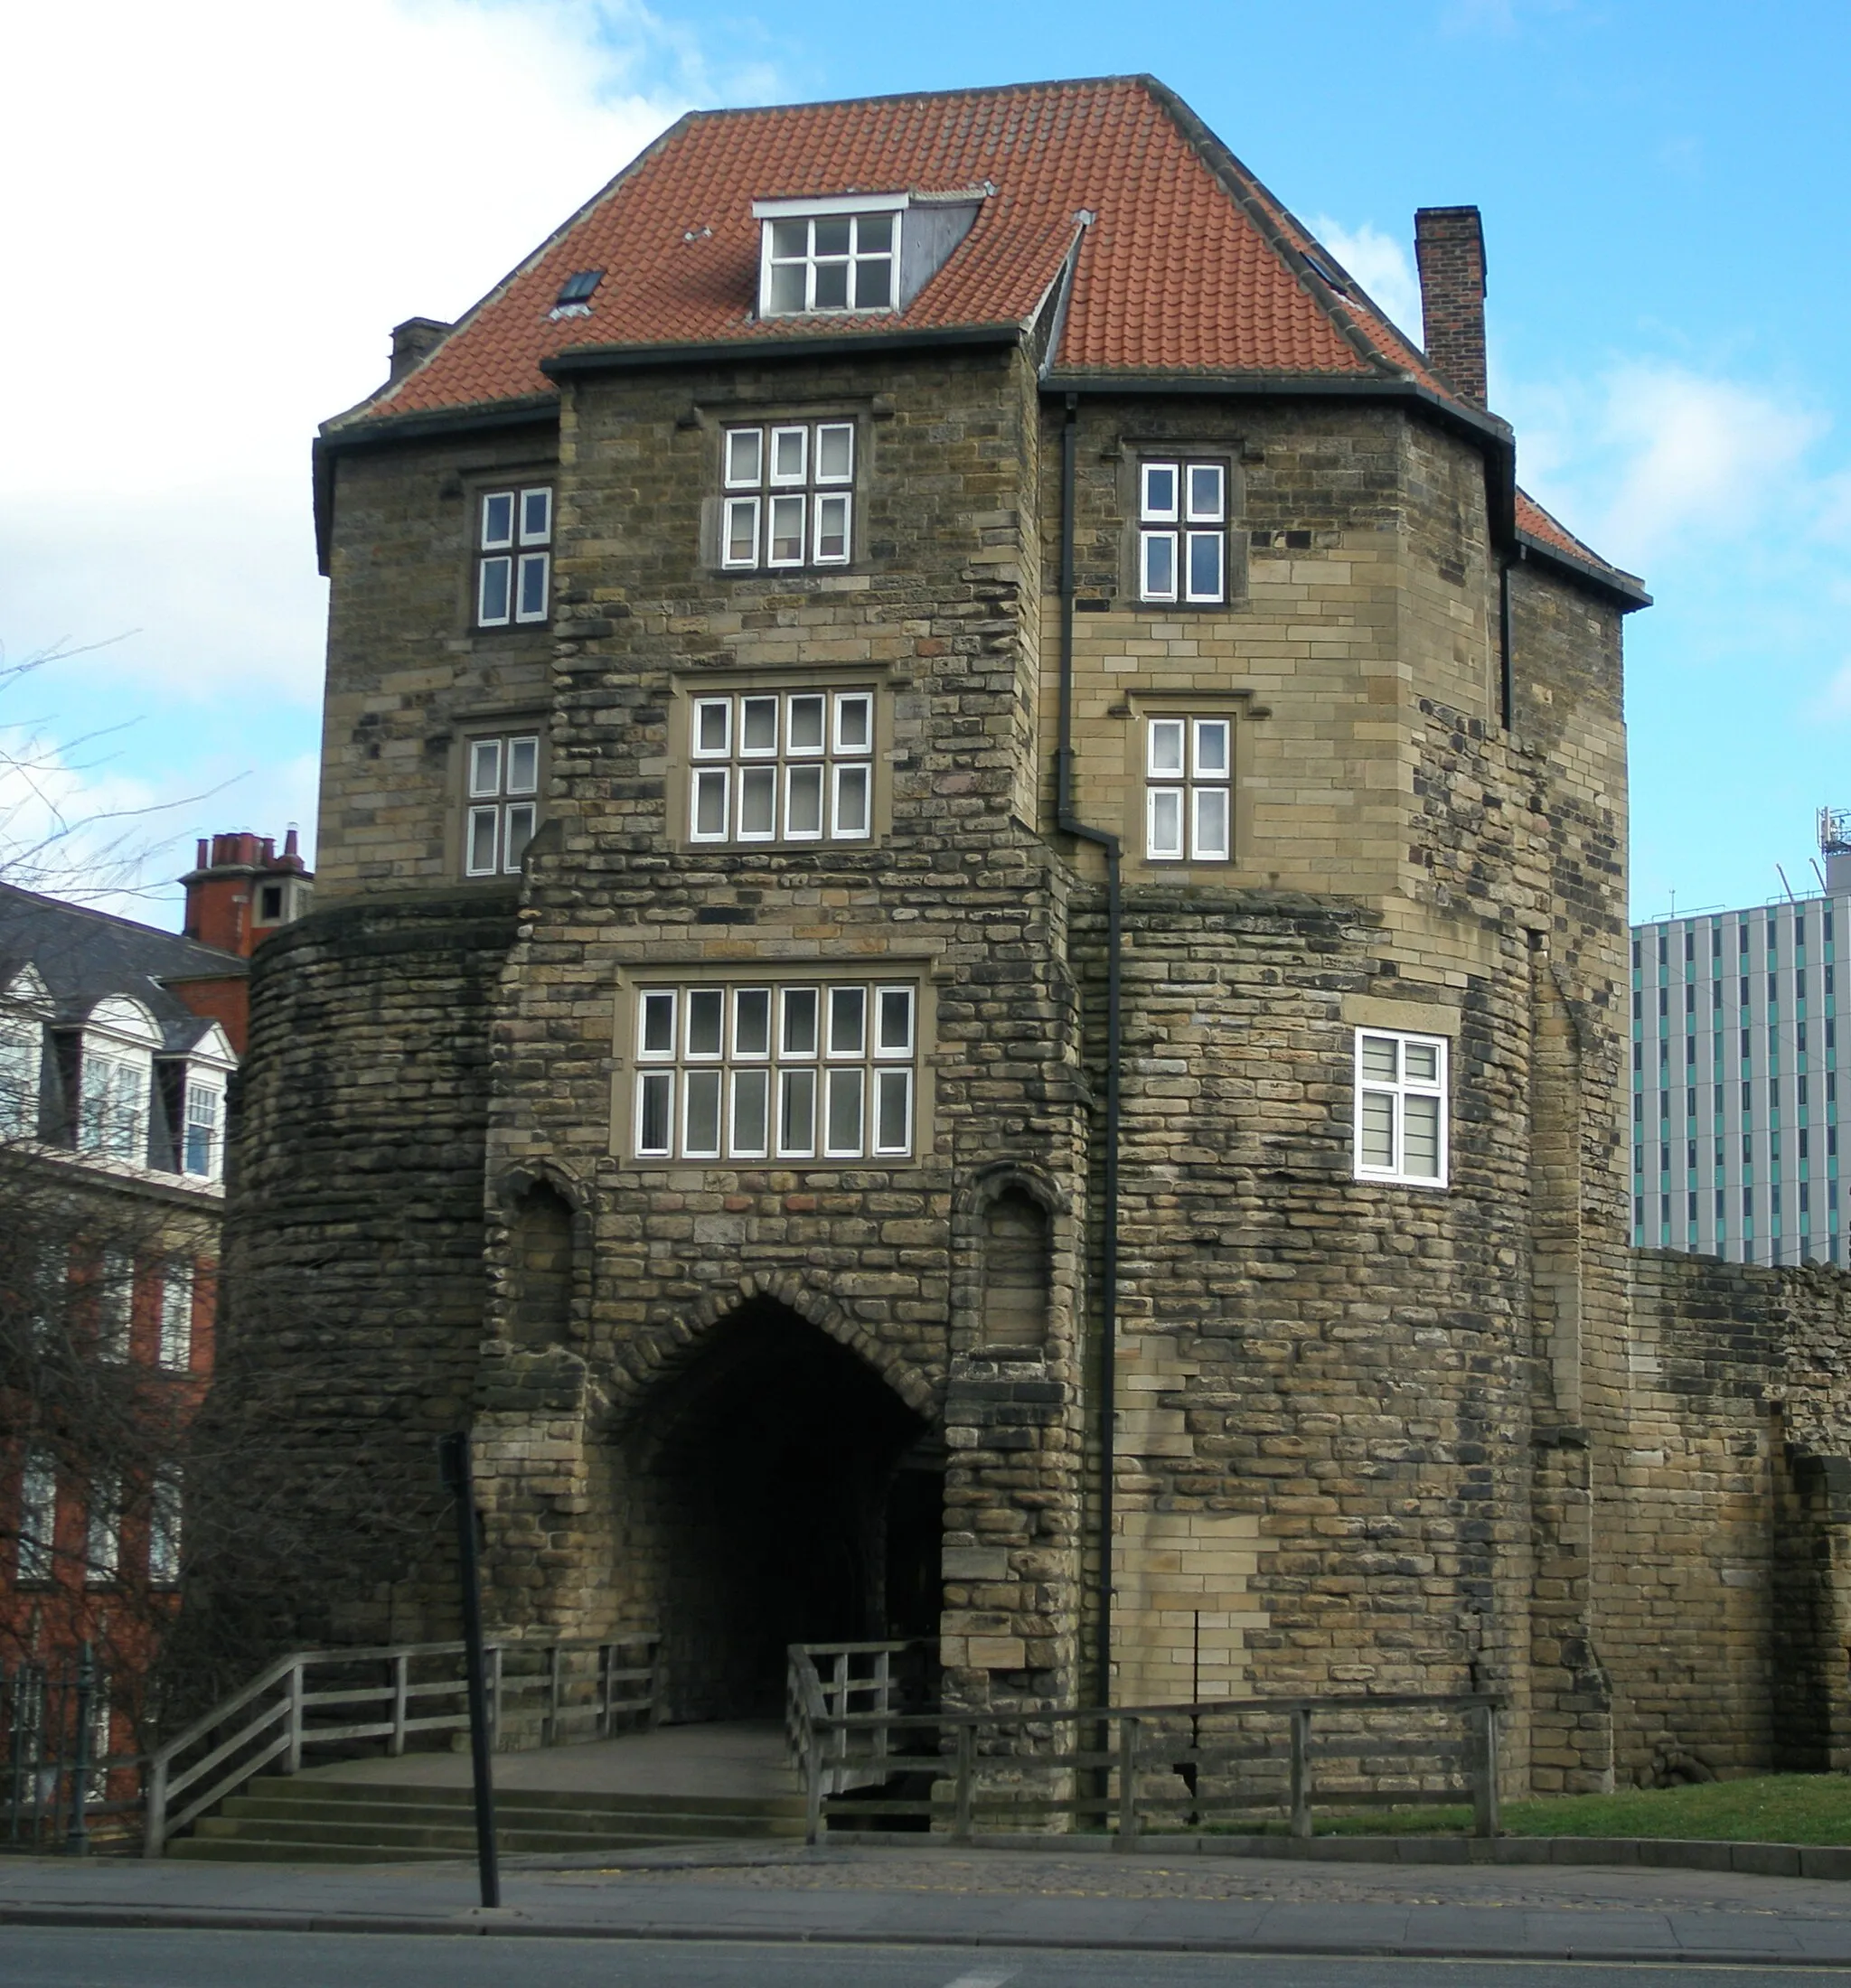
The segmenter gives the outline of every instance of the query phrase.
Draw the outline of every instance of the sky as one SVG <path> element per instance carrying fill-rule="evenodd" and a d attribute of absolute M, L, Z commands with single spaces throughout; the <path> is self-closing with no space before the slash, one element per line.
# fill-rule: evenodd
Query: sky
<path fill-rule="evenodd" d="M 1486 220 L 1491 404 L 1517 426 L 1520 480 L 1582 538 L 1645 579 L 1658 604 L 1628 621 L 1634 914 L 1745 904 L 1810 886 L 1816 810 L 1851 803 L 1851 370 L 1843 360 L 1851 267 L 1842 252 L 1851 129 L 1841 103 L 1851 39 L 1844 0 L 1625 0 L 1177 1 L 1152 12 L 1084 0 L 936 0 L 928 13 L 813 0 L 799 10 L 686 0 L 324 0 L 291 9 L 234 0 L 94 0 L 11 15 L 0 164 L 12 193 L 0 229 L 0 865 L 66 823 L 71 885 L 151 923 L 174 924 L 193 837 L 221 829 L 312 831 L 325 586 L 315 576 L 307 464 L 315 427 L 381 382 L 391 324 L 414 314 L 454 319 L 683 109 L 1148 70 L 1166 80 L 1417 336 L 1410 236 L 1416 206 L 1476 202 Z"/>

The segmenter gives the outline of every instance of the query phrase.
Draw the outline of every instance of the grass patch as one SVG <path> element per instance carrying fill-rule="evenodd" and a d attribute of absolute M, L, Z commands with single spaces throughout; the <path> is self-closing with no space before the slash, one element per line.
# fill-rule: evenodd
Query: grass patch
<path fill-rule="evenodd" d="M 1820 1844 L 1851 1844 L 1851 1775 L 1769 1775 L 1658 1790 L 1628 1790 L 1611 1795 L 1570 1796 L 1506 1803 L 1501 1811 L 1502 1828 L 1508 1835 L 1725 1840 Z M 1470 1832 L 1473 1814 L 1469 1806 L 1423 1805 L 1314 1818 L 1318 1835 L 1428 1834 Z M 1283 1833 L 1282 1824 L 1264 1833 Z"/>

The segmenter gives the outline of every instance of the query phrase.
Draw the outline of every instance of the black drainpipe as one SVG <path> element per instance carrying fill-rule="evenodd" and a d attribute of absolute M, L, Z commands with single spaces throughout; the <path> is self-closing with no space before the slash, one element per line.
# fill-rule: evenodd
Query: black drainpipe
<path fill-rule="evenodd" d="M 1122 918 L 1120 838 L 1078 820 L 1074 808 L 1073 707 L 1076 427 L 1078 396 L 1068 394 L 1062 436 L 1062 485 L 1057 816 L 1059 831 L 1101 848 L 1107 864 L 1107 1032 L 1105 1063 L 1105 1113 L 1101 1250 L 1101 1471 L 1099 1544 L 1101 1583 L 1095 1667 L 1095 1702 L 1102 1708 L 1111 1704 L 1112 1558 L 1115 1463 L 1115 1336 L 1118 1286 L 1118 1207 L 1122 1029 Z"/>
<path fill-rule="evenodd" d="M 1508 733 L 1512 726 L 1514 705 L 1514 675 L 1512 650 L 1510 577 L 1512 557 L 1508 553 L 1500 558 L 1499 606 L 1500 669 L 1499 675 L 1501 727 Z"/>

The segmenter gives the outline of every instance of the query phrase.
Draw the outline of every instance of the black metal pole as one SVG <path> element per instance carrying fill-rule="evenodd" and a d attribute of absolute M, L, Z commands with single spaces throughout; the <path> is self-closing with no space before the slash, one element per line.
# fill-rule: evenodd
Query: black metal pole
<path fill-rule="evenodd" d="M 480 1588 L 477 1533 L 469 1437 L 465 1431 L 441 1437 L 438 1446 L 444 1483 L 455 1498 L 472 1758 L 472 1774 L 482 1905 L 487 1908 L 500 1906 L 500 1894 Z"/>
<path fill-rule="evenodd" d="M 91 1725 L 95 1687 L 95 1672 L 92 1646 L 87 1640 L 81 1646 L 75 1686 L 75 1729 L 73 1738 L 70 1812 L 65 1848 L 68 1854 L 84 1856 L 88 1850 L 87 1810 L 91 1764 Z"/>

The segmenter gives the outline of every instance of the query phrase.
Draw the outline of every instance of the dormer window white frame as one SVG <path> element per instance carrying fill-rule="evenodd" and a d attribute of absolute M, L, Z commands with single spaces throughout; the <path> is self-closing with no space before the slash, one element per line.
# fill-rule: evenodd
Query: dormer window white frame
<path fill-rule="evenodd" d="M 28 965 L 0 993 L 0 1139 L 36 1138 L 39 1130 L 41 1083 L 43 1060 L 45 1024 L 52 1013 L 50 996 L 41 977 Z"/>
<path fill-rule="evenodd" d="M 222 1181 L 227 1129 L 225 1095 L 237 1061 L 225 1035 L 216 1026 L 205 1035 L 186 1059 L 179 1100 L 178 1152 L 179 1170 L 189 1178 L 214 1183 Z"/>
<path fill-rule="evenodd" d="M 897 309 L 902 236 L 908 197 L 904 192 L 754 202 L 753 213 L 761 224 L 760 317 L 885 314 Z"/>
<path fill-rule="evenodd" d="M 142 1168 L 149 1165 L 149 1134 L 155 1053 L 163 1039 L 153 1017 L 139 1003 L 124 997 L 110 997 L 95 1004 L 85 1022 L 80 1038 L 77 1143 L 80 1151 Z"/>

